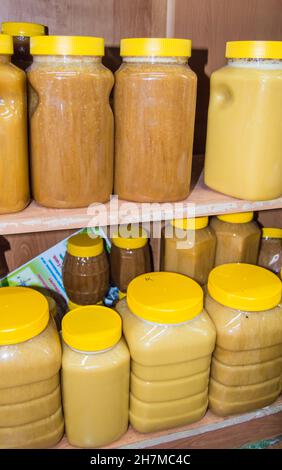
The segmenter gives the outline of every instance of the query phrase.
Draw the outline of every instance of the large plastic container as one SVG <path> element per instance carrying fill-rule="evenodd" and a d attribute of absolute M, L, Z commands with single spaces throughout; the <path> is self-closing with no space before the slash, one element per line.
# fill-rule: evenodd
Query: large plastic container
<path fill-rule="evenodd" d="M 227 65 L 212 74 L 208 120 L 205 167 L 205 183 L 210 187 L 215 190 L 234 197 L 251 200 L 267 200 L 282 196 L 282 134 L 281 130 L 282 112 L 282 41 L 235 41 L 227 43 L 226 49 Z"/>
<path fill-rule="evenodd" d="M 42 294 L 31 289 L 20 287 L 2 287 L 0 291 L 0 440 L 0 448 L 40 448 L 54 446 L 63 435 L 64 425 L 61 406 L 61 396 L 59 372 L 61 365 L 61 349 L 59 337 L 53 318 L 49 318 L 48 302 Z"/>
<path fill-rule="evenodd" d="M 26 103 L 26 82 L 24 72 L 11 64 L 11 55 L 13 52 L 13 46 L 12 37 L 2 34 L 0 36 L 0 143 L 1 147 L 0 172 L 0 185 L 1 189 L 0 198 L 0 214 L 20 211 L 26 206 L 29 200 L 28 152 L 27 145 L 27 126 Z"/>
<path fill-rule="evenodd" d="M 44 206 L 58 208 L 71 208 L 88 206 L 93 203 L 108 201 L 112 192 L 113 184 L 113 116 L 109 102 L 109 95 L 114 82 L 112 73 L 102 65 L 101 58 L 104 54 L 104 42 L 103 38 L 65 36 L 43 36 L 31 38 L 31 52 L 33 56 L 33 63 L 28 70 L 28 77 L 30 93 L 29 111 L 30 115 L 32 187 L 35 200 Z"/>
<path fill-rule="evenodd" d="M 216 243 L 216 237 L 212 228 L 208 226 L 209 222 L 208 217 L 197 217 L 199 218 L 181 219 L 176 219 L 170 222 L 169 226 L 164 227 L 162 231 L 162 270 L 175 272 L 189 276 L 201 285 L 206 285 L 209 273 L 214 266 Z"/>
<path fill-rule="evenodd" d="M 269 269 L 275 273 L 279 274 L 282 268 L 282 228 L 271 228 L 265 227 L 262 231 L 262 236 L 259 255 L 258 264 L 263 267 Z"/>
<path fill-rule="evenodd" d="M 218 266 L 210 274 L 208 284 L 208 294 L 206 300 L 206 309 L 215 325 L 217 334 L 216 345 L 212 361 L 209 395 L 209 405 L 214 413 L 222 416 L 250 411 L 271 404 L 280 394 L 282 382 L 282 307 L 281 302 L 282 284 L 278 277 L 266 269 L 256 266 L 238 263 Z"/>
<path fill-rule="evenodd" d="M 13 37 L 14 52 L 11 59 L 13 64 L 22 69 L 22 70 L 26 70 L 32 63 L 32 57 L 30 53 L 30 37 L 35 36 L 46 35 L 46 27 L 43 25 L 35 23 L 23 22 L 2 22 L 1 33 L 7 34 Z"/>
<path fill-rule="evenodd" d="M 140 202 L 159 202 L 184 200 L 188 195 L 190 187 L 197 77 L 188 65 L 188 58 L 191 54 L 191 40 L 152 38 L 135 38 L 121 40 L 121 53 L 123 63 L 115 75 L 114 103 L 115 121 L 115 192 L 122 199 Z"/>
<path fill-rule="evenodd" d="M 261 231 L 258 225 L 253 219 L 254 215 L 253 212 L 246 212 L 244 213 L 238 213 L 221 215 L 212 217 L 210 224 L 216 236 L 217 243 L 216 243 L 215 266 L 227 263 L 240 262 L 252 264 L 257 264 L 261 235 Z"/>
<path fill-rule="evenodd" d="M 199 420 L 205 414 L 207 407 L 210 362 L 215 343 L 215 327 L 207 314 L 203 309 L 203 291 L 197 283 L 188 277 L 176 273 L 156 272 L 139 276 L 129 284 L 126 299 L 121 300 L 115 307 L 122 317 L 124 335 L 130 350 L 131 358 L 130 422 L 137 431 L 147 433 L 183 425 Z"/>
<path fill-rule="evenodd" d="M 126 432 L 128 425 L 130 358 L 125 341 L 121 337 L 122 331 L 121 320 L 118 314 L 109 308 L 96 306 L 89 306 L 75 309 L 65 315 L 62 322 L 63 350 L 62 369 L 63 391 L 63 399 L 67 438 L 72 445 L 82 447 L 100 447 L 108 444 L 117 439 Z"/>

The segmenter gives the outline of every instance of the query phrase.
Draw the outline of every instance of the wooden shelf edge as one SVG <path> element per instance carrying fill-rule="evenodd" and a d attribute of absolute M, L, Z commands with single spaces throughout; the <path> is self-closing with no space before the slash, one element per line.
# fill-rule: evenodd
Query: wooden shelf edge
<path fill-rule="evenodd" d="M 218 417 L 208 411 L 201 421 L 189 425 L 181 428 L 156 433 L 146 434 L 139 434 L 130 427 L 126 434 L 119 440 L 104 448 L 125 449 L 171 448 L 230 448 L 239 447 L 244 444 L 273 437 L 282 434 L 282 395 L 278 400 L 270 406 L 248 413 L 224 418 Z M 70 446 L 65 436 L 55 448 L 60 449 L 76 449 Z"/>

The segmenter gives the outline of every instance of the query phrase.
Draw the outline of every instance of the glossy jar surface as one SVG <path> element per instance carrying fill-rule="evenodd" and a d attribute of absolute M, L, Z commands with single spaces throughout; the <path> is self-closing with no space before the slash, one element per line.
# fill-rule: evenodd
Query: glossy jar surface
<path fill-rule="evenodd" d="M 272 271 L 277 274 L 279 274 L 282 268 L 282 229 L 276 228 L 263 228 L 262 233 L 262 237 L 260 247 L 258 263 L 261 266 L 271 270 Z"/>
<path fill-rule="evenodd" d="M 227 263 L 240 262 L 253 264 L 257 263 L 261 235 L 261 231 L 258 225 L 253 219 L 253 213 L 238 213 L 236 214 L 230 214 L 212 217 L 210 224 L 215 233 L 217 242 L 216 245 L 215 266 Z"/>
<path fill-rule="evenodd" d="M 203 294 L 199 285 L 192 280 L 179 274 L 159 272 L 139 276 L 128 285 L 127 298 L 120 301 L 116 307 L 122 318 L 124 335 L 130 351 L 131 361 L 130 423 L 139 432 L 152 432 L 183 425 L 199 420 L 206 413 L 207 405 L 210 361 L 215 342 L 215 327 L 201 305 Z"/>
<path fill-rule="evenodd" d="M 113 83 L 113 74 L 101 64 L 101 57 L 89 52 L 89 56 L 79 55 L 88 50 L 88 42 L 84 47 L 84 41 L 76 55 L 72 55 L 75 42 L 75 38 L 45 36 L 31 39 L 31 49 L 34 59 L 32 66 L 28 69 L 30 129 L 31 137 L 31 162 L 33 194 L 36 201 L 46 207 L 63 208 L 85 207 L 93 203 L 108 201 L 113 188 L 113 117 L 109 102 L 109 96 Z M 46 41 L 46 47 L 50 47 L 50 55 L 43 55 L 45 42 L 37 48 L 38 40 Z M 65 41 L 69 47 L 69 55 L 61 50 L 61 41 Z M 51 48 L 53 41 L 57 47 Z M 91 41 L 96 38 L 83 38 Z"/>
<path fill-rule="evenodd" d="M 53 318 L 49 319 L 48 304 L 43 295 L 28 288 L 16 287 L 0 288 L 0 362 L 1 366 L 0 383 L 0 448 L 40 448 L 53 446 L 59 441 L 63 434 L 64 426 L 61 404 L 61 396 L 59 372 L 61 365 L 61 349 L 59 337 Z"/>
<path fill-rule="evenodd" d="M 10 61 L 13 48 L 11 36 L 0 34 L 0 92 L 1 96 L 0 107 L 0 136 L 1 148 L 0 171 L 0 185 L 1 189 L 0 200 L 0 214 L 12 212 L 17 212 L 25 208 L 29 201 L 28 149 L 27 146 L 27 124 L 26 101 L 26 81 L 24 72 L 12 65 Z"/>
<path fill-rule="evenodd" d="M 92 239 L 86 234 L 79 234 L 72 237 L 68 240 L 67 249 L 64 260 L 62 270 L 63 281 L 66 292 L 70 300 L 76 304 L 81 305 L 93 305 L 102 300 L 109 287 L 109 266 L 107 256 L 104 250 L 103 241 L 100 237 Z"/>
<path fill-rule="evenodd" d="M 279 396 L 282 384 L 282 320 L 281 293 L 281 281 L 272 273 L 262 268 L 246 264 L 230 264 L 217 267 L 210 274 L 208 286 L 209 293 L 206 298 L 206 310 L 216 326 L 216 346 L 212 360 L 209 394 L 209 405 L 213 412 L 221 416 L 246 412 L 269 405 Z"/>
<path fill-rule="evenodd" d="M 196 97 L 196 75 L 188 66 L 188 57 L 175 56 L 162 56 L 163 50 L 162 45 L 156 43 L 157 39 L 126 39 L 121 42 L 121 55 L 123 55 L 123 63 L 115 75 L 114 103 L 115 121 L 115 176 L 114 189 L 120 198 L 132 201 L 143 202 L 154 202 L 177 201 L 185 199 L 189 193 L 191 173 L 193 138 Z M 140 41 L 148 46 L 147 52 L 138 46 L 129 58 L 127 42 Z M 192 52 L 188 50 L 187 56 Z M 155 55 L 159 52 L 160 56 Z"/>
<path fill-rule="evenodd" d="M 282 118 L 282 41 L 239 41 L 237 48 L 242 50 L 241 56 L 228 51 L 232 46 L 227 46 L 227 54 L 228 62 L 226 66 L 214 72 L 211 76 L 211 84 L 208 120 L 205 167 L 205 183 L 211 188 L 222 193 L 242 199 L 253 200 L 267 200 L 280 197 L 282 193 L 282 156 L 281 152 L 282 142 L 281 124 Z"/>
<path fill-rule="evenodd" d="M 214 265 L 216 245 L 216 237 L 212 228 L 208 227 L 208 217 L 203 217 L 194 219 L 179 219 L 171 221 L 170 225 L 164 228 L 162 232 L 162 269 L 165 271 L 175 272 L 189 276 L 201 285 L 206 285 L 209 273 L 212 269 Z"/>
<path fill-rule="evenodd" d="M 82 447 L 100 447 L 116 440 L 127 431 L 128 425 L 129 392 L 130 356 L 125 342 L 121 335 L 121 321 L 117 313 L 104 307 L 91 306 L 74 309 L 64 317 L 62 324 L 62 334 L 64 339 L 62 364 L 63 398 L 67 438 L 71 445 Z M 90 338 L 89 349 L 83 338 L 86 334 Z M 86 351 L 80 348 L 88 348 Z"/>

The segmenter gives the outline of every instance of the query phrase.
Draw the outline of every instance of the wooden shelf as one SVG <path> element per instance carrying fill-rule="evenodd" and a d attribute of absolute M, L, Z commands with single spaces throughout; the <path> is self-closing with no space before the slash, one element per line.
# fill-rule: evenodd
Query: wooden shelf
<path fill-rule="evenodd" d="M 22 212 L 0 216 L 0 235 L 27 233 L 79 228 L 98 225 L 104 226 L 112 224 L 128 223 L 128 211 L 129 209 L 131 222 L 168 220 L 175 217 L 211 215 L 236 212 L 257 211 L 282 208 L 282 198 L 266 201 L 249 201 L 236 199 L 211 190 L 204 184 L 202 171 L 203 157 L 195 156 L 193 161 L 192 190 L 188 198 L 181 203 L 177 203 L 170 209 L 167 204 L 157 204 L 153 205 L 136 203 L 129 203 L 121 200 L 105 204 L 106 210 L 101 214 L 99 205 L 91 208 L 73 209 L 48 209 L 38 205 L 34 201 Z"/>
<path fill-rule="evenodd" d="M 223 418 L 218 417 L 208 411 L 202 420 L 187 426 L 157 433 L 145 434 L 138 433 L 131 428 L 128 431 L 122 438 L 106 448 L 135 449 L 158 448 L 187 448 L 191 449 L 204 448 L 237 448 L 245 444 L 277 436 L 282 434 L 282 395 L 278 400 L 270 406 L 249 413 Z M 74 449 L 68 443 L 65 436 L 56 447 L 58 449 Z"/>

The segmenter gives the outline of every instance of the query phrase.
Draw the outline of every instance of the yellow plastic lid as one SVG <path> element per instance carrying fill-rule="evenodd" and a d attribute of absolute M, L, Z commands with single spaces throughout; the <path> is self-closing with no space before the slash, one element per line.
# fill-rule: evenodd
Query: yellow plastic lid
<path fill-rule="evenodd" d="M 83 305 L 76 304 L 76 303 L 71 301 L 70 299 L 68 302 L 68 306 L 69 310 L 72 310 L 78 308 L 83 307 Z M 94 305 L 103 305 L 103 303 L 104 302 L 101 301 L 97 302 L 98 303 Z"/>
<path fill-rule="evenodd" d="M 213 269 L 210 273 L 208 281 L 208 289 L 209 293 L 213 299 L 225 306 L 239 310 L 252 311 L 261 311 L 270 309 L 278 305 L 281 299 L 282 289 L 282 283 L 276 275 L 267 269 L 253 265 L 241 263 L 232 263 L 219 266 Z"/>
<path fill-rule="evenodd" d="M 104 251 L 103 239 L 100 237 L 90 238 L 87 233 L 80 233 L 68 239 L 67 246 L 67 252 L 71 255 L 75 257 L 94 257 L 99 255 Z"/>
<path fill-rule="evenodd" d="M 1 31 L 3 33 L 11 35 L 11 36 L 26 37 L 45 35 L 45 26 L 41 24 L 25 22 L 3 22 Z"/>
<path fill-rule="evenodd" d="M 175 219 L 171 221 L 170 222 L 171 225 L 177 228 L 184 230 L 196 230 L 204 228 L 208 226 L 209 218 L 207 217 L 196 217 L 198 218 L 193 218 Z"/>
<path fill-rule="evenodd" d="M 122 57 L 129 56 L 146 56 L 169 57 L 190 57 L 191 55 L 192 42 L 188 39 L 160 38 L 127 38 L 125 39 L 121 39 L 120 48 L 120 54 Z"/>
<path fill-rule="evenodd" d="M 24 287 L 4 287 L 0 289 L 0 345 L 10 345 L 26 341 L 41 333 L 47 326 L 49 319 L 49 312 L 48 303 L 44 295 L 32 289 Z"/>
<path fill-rule="evenodd" d="M 63 317 L 62 324 L 62 335 L 65 342 L 72 348 L 82 351 L 98 351 L 107 349 L 115 345 L 120 340 L 122 332 L 122 324 L 120 316 L 113 310 L 109 308 L 101 306 L 83 306 L 70 311 Z"/>
<path fill-rule="evenodd" d="M 175 324 L 185 322 L 192 319 L 203 311 L 203 290 L 196 282 L 186 276 L 180 274 L 168 272 L 152 272 L 154 273 L 143 274 L 132 280 L 129 285 L 127 291 L 127 302 L 130 309 L 135 315 L 145 320 L 163 324 Z"/>
<path fill-rule="evenodd" d="M 264 59 L 282 59 L 282 41 L 232 41 L 226 43 L 226 58 L 235 59 L 245 58 Z"/>
<path fill-rule="evenodd" d="M 262 229 L 262 238 L 274 238 L 281 239 L 282 237 L 282 229 L 278 228 L 266 228 L 266 227 Z"/>
<path fill-rule="evenodd" d="M 13 46 L 13 41 L 12 37 L 6 34 L 0 34 L 0 54 L 9 55 L 13 54 L 14 49 Z"/>
<path fill-rule="evenodd" d="M 147 232 L 145 230 L 138 226 L 132 226 L 130 232 L 130 236 L 128 237 L 122 237 L 119 231 L 114 232 L 114 233 L 112 237 L 112 243 L 117 247 L 123 249 L 128 249 L 128 250 L 141 248 L 143 247 L 147 244 L 148 238 Z"/>
<path fill-rule="evenodd" d="M 104 56 L 104 38 L 81 36 L 35 36 L 31 38 L 30 45 L 30 51 L 32 55 L 59 55 L 82 56 Z"/>
<path fill-rule="evenodd" d="M 232 223 L 240 224 L 247 223 L 253 220 L 254 214 L 253 212 L 245 212 L 241 213 L 236 213 L 232 214 L 218 215 L 217 218 L 225 222 Z"/>

